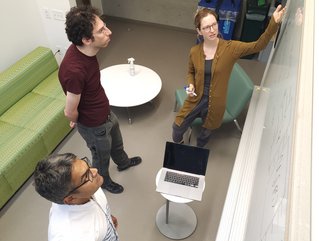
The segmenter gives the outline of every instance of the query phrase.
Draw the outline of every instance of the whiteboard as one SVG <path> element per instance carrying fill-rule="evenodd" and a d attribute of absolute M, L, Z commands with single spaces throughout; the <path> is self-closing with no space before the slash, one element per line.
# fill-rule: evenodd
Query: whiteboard
<path fill-rule="evenodd" d="M 266 91 L 268 100 L 257 162 L 253 187 L 246 229 L 245 241 L 263 241 L 284 240 L 287 214 L 287 205 L 289 186 L 290 169 L 293 135 L 293 121 L 295 113 L 297 85 L 299 77 L 299 72 L 302 29 L 302 18 L 303 0 L 287 1 L 287 12 L 280 29 L 275 48 L 270 59 L 262 81 L 261 88 Z"/>
<path fill-rule="evenodd" d="M 232 174 L 219 227 L 216 241 L 277 241 L 286 240 L 287 222 L 289 218 L 288 209 L 291 180 L 291 167 L 295 131 L 296 109 L 300 77 L 302 45 L 303 25 L 304 0 L 288 0 L 286 4 L 287 10 L 275 42 L 277 44 L 272 49 L 260 87 L 255 87 L 247 115 Z"/>

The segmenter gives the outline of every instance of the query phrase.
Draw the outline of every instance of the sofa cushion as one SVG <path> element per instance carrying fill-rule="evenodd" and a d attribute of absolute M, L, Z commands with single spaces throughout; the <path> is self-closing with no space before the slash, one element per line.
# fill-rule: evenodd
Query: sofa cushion
<path fill-rule="evenodd" d="M 44 80 L 35 88 L 34 88 L 32 92 L 35 93 L 46 96 L 54 98 L 61 100 L 65 102 L 65 100 L 66 98 L 58 79 L 58 70 L 56 70 Z"/>
<path fill-rule="evenodd" d="M 0 114 L 4 113 L 7 110 L 20 99 L 34 88 L 44 79 L 48 76 L 54 71 L 58 69 L 58 66 L 56 61 L 51 50 L 47 48 L 42 47 L 38 47 L 27 55 L 21 59 L 4 71 L 0 73 Z"/>
<path fill-rule="evenodd" d="M 33 171 L 38 160 L 49 154 L 45 146 L 42 138 L 40 134 L 27 129 L 22 128 L 11 124 L 0 121 L 0 168 L 2 176 L 6 179 L 8 184 L 12 187 L 13 190 L 17 190 L 27 179 Z"/>
<path fill-rule="evenodd" d="M 46 147 L 50 152 L 58 145 L 61 140 L 70 129 L 68 120 L 64 116 L 63 112 L 65 103 L 61 100 L 37 94 L 31 92 L 24 97 L 19 101 L 0 117 L 0 121 L 6 122 L 19 127 L 27 129 L 40 134 Z"/>
<path fill-rule="evenodd" d="M 15 192 L 4 177 L 2 173 L 3 172 L 0 168 L 0 195 L 0 207 L 2 207 L 9 199 L 14 193 Z"/>

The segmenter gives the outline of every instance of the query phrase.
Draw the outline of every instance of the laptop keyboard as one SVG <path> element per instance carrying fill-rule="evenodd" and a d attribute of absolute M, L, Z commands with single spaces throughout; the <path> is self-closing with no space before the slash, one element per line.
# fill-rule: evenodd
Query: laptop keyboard
<path fill-rule="evenodd" d="M 192 187 L 196 187 L 197 189 L 199 182 L 199 178 L 197 177 L 187 175 L 183 174 L 181 174 L 173 172 L 167 171 L 165 177 L 164 181 L 170 182 L 174 183 L 188 186 Z"/>

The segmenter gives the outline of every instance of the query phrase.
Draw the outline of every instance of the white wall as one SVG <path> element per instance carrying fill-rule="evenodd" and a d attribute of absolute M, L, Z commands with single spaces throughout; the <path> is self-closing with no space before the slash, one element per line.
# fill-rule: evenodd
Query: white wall
<path fill-rule="evenodd" d="M 53 9 L 61 10 L 65 12 L 69 10 L 70 4 L 68 0 L 57 0 L 53 1 L 47 0 L 31 0 L 25 1 L 20 0 L 16 1 L 3 1 L 0 10 L 0 24 L 1 34 L 0 43 L 1 49 L 0 68 L 0 72 L 4 70 L 26 54 L 38 46 L 50 47 L 53 51 L 57 45 L 64 49 L 69 45 L 64 29 L 64 21 L 49 19 L 44 18 L 43 12 L 43 8 L 48 8 L 49 12 Z M 57 56 L 58 62 L 62 56 Z"/>
<path fill-rule="evenodd" d="M 132 0 L 114 0 L 112 1 L 102 1 L 103 13 L 107 15 L 146 22 L 161 24 L 176 27 L 194 30 L 193 17 L 197 8 L 198 0 Z"/>
<path fill-rule="evenodd" d="M 48 43 L 47 47 L 51 48 L 54 54 L 59 48 L 61 52 L 55 55 L 59 64 L 60 63 L 68 46 L 71 45 L 67 38 L 65 31 L 65 14 L 69 11 L 70 7 L 70 1 L 72 5 L 73 3 L 72 1 L 64 0 L 54 0 L 56 1 L 48 0 L 35 0 L 38 5 L 38 11 L 41 15 L 41 21 L 43 24 L 45 31 L 45 33 L 48 39 Z M 63 19 L 57 19 L 55 13 L 63 13 Z"/>
<path fill-rule="evenodd" d="M 45 33 L 44 27 L 40 19 L 41 17 L 35 0 L 22 1 L 2 1 L 0 11 L 0 25 L 1 33 L 0 44 L 1 48 L 0 67 L 0 71 L 5 69 L 30 51 L 40 45 L 47 46 L 48 44 L 48 39 Z M 18 3 L 20 7 L 16 7 Z"/>

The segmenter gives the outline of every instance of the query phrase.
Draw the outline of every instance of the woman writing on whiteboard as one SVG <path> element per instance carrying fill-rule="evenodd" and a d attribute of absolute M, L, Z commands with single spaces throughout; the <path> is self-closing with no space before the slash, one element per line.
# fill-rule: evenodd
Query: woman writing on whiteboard
<path fill-rule="evenodd" d="M 259 52 L 266 47 L 268 43 L 276 32 L 283 17 L 285 10 L 280 4 L 276 9 L 269 23 L 267 28 L 257 41 L 247 43 L 239 41 L 229 40 L 224 40 L 220 38 L 218 30 L 217 14 L 212 10 L 205 8 L 198 10 L 195 16 L 194 22 L 198 34 L 202 37 L 203 41 L 190 49 L 188 72 L 187 78 L 188 86 L 187 90 L 188 96 L 176 117 L 173 127 L 173 141 L 179 143 L 183 143 L 183 135 L 196 117 L 202 117 L 203 123 L 197 141 L 197 146 L 202 147 L 206 145 L 211 135 L 212 131 L 221 125 L 225 110 L 228 82 L 233 66 L 238 59 L 244 56 Z"/>

